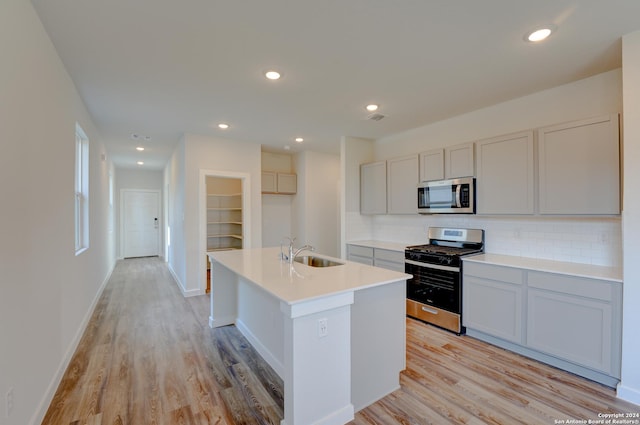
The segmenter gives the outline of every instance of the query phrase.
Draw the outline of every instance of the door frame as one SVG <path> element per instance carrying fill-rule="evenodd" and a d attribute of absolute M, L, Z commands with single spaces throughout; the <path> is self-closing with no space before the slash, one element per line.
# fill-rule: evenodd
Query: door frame
<path fill-rule="evenodd" d="M 161 253 L 162 227 L 161 225 L 162 221 L 162 211 L 161 207 L 162 203 L 162 197 L 161 190 L 149 189 L 120 188 L 119 201 L 120 218 L 119 229 L 119 259 L 124 259 L 124 237 L 125 219 L 124 194 L 127 192 L 137 192 L 156 193 L 158 196 L 158 203 L 157 207 L 158 213 L 158 231 L 156 247 L 156 255 L 160 257 Z"/>
<path fill-rule="evenodd" d="M 243 248 L 251 247 L 251 173 L 200 169 L 199 184 L 199 224 L 198 253 L 205 253 L 207 250 L 207 232 L 206 228 L 207 216 L 207 201 L 206 178 L 210 177 L 233 178 L 241 180 L 242 190 L 242 244 Z M 198 255 L 199 280 L 199 294 L 205 294 L 206 290 L 206 273 L 208 260 L 205 255 Z"/>

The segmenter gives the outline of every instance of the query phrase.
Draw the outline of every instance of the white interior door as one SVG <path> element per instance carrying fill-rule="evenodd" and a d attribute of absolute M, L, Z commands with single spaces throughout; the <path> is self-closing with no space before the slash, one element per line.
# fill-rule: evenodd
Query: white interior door
<path fill-rule="evenodd" d="M 133 190 L 123 190 L 121 198 L 122 206 L 122 254 L 124 258 L 134 257 L 155 256 L 159 255 L 160 198 L 158 191 Z"/>

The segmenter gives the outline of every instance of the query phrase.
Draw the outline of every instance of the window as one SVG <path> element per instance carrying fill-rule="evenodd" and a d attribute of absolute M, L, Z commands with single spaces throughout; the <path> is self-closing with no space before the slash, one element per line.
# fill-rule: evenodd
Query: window
<path fill-rule="evenodd" d="M 77 256 L 89 247 L 89 173 L 88 169 L 89 163 L 89 142 L 87 136 L 80 126 L 76 122 L 75 139 L 76 148 L 75 152 L 75 250 Z"/>

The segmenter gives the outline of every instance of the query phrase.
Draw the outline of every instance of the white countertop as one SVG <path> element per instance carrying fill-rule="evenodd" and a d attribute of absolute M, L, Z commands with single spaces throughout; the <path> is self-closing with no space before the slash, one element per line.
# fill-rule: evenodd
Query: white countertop
<path fill-rule="evenodd" d="M 573 276 L 606 280 L 616 282 L 622 282 L 622 270 L 618 267 L 611 267 L 577 263 L 556 261 L 525 257 L 486 253 L 462 258 L 466 262 L 472 262 L 519 268 L 537 271 L 563 274 Z"/>
<path fill-rule="evenodd" d="M 232 271 L 259 286 L 282 301 L 291 304 L 331 295 L 339 294 L 377 286 L 408 279 L 411 275 L 318 254 L 304 251 L 301 255 L 312 255 L 343 263 L 342 265 L 330 267 L 313 267 L 295 262 L 291 265 L 279 259 L 280 251 L 279 247 L 272 248 L 259 248 L 212 252 L 207 253 L 212 260 L 221 264 Z"/>
<path fill-rule="evenodd" d="M 404 253 L 406 247 L 412 245 L 417 245 L 415 244 L 402 243 L 382 241 L 370 240 L 361 240 L 359 241 L 351 241 L 347 242 L 347 245 L 354 245 L 373 248 L 382 249 L 393 251 L 402 252 Z"/>

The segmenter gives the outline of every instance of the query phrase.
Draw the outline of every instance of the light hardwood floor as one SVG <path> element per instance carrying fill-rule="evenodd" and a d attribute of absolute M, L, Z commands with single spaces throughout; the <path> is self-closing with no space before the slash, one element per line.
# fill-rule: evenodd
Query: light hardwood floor
<path fill-rule="evenodd" d="M 45 425 L 120 424 L 279 424 L 283 414 L 283 382 L 256 353 L 234 326 L 212 329 L 207 325 L 209 310 L 208 295 L 184 299 L 164 264 L 157 258 L 124 260 L 119 262 L 100 300 L 84 335 L 43 421 Z M 613 390 L 470 338 L 460 337 L 414 320 L 407 318 L 407 370 L 401 374 L 401 389 L 356 414 L 353 424 L 554 424 L 565 419 L 596 420 L 599 413 L 640 412 L 640 407 L 617 400 Z"/>

